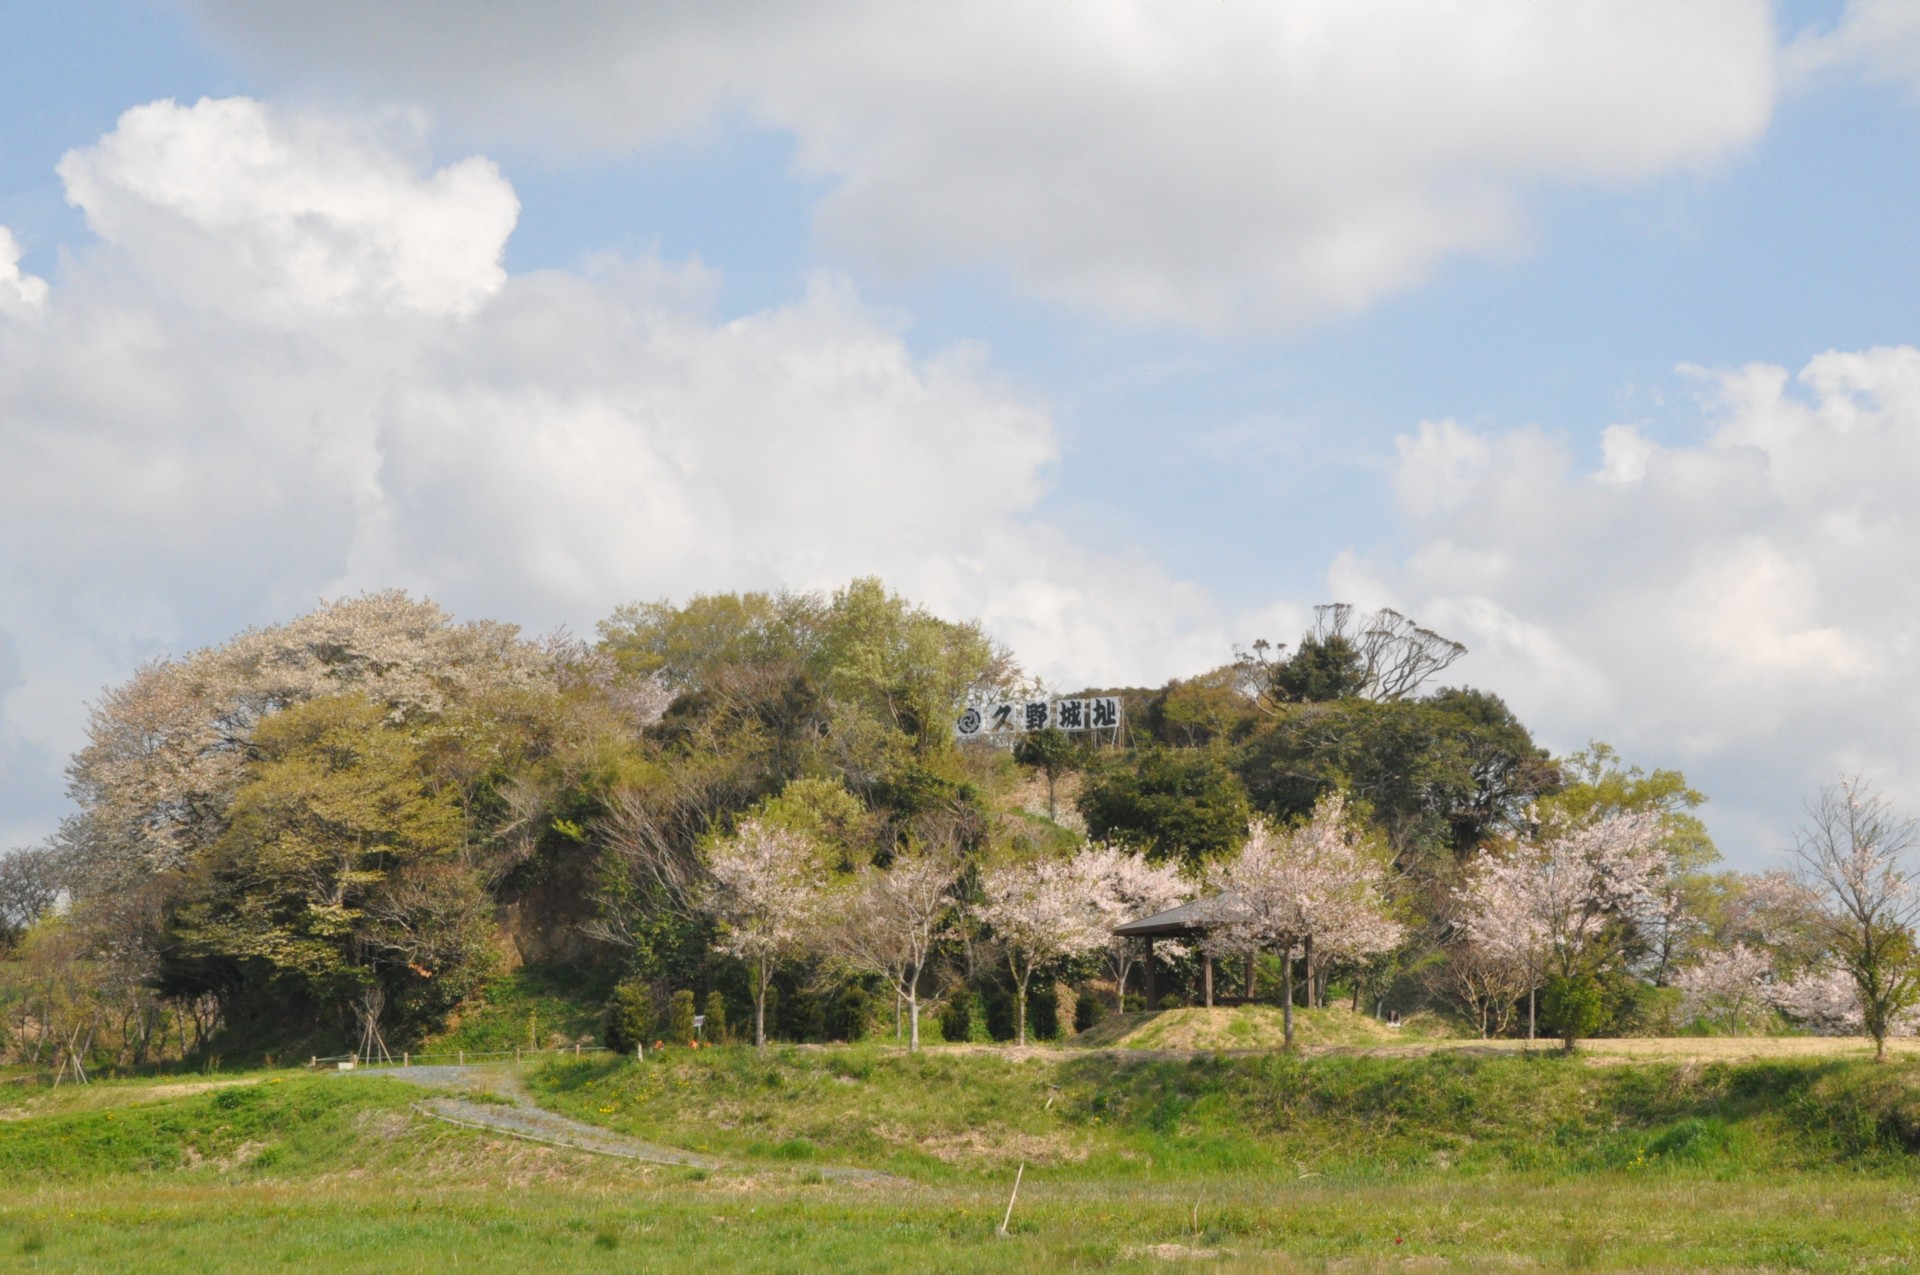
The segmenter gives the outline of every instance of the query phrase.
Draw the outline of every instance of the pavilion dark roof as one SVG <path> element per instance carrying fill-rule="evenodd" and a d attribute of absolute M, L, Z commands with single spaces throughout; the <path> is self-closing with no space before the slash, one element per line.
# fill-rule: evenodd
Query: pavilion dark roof
<path fill-rule="evenodd" d="M 1129 937 L 1165 937 L 1186 938 L 1195 937 L 1205 932 L 1208 912 L 1225 895 L 1217 895 L 1209 898 L 1199 899 L 1157 914 L 1127 922 L 1115 928 L 1114 934 Z"/>

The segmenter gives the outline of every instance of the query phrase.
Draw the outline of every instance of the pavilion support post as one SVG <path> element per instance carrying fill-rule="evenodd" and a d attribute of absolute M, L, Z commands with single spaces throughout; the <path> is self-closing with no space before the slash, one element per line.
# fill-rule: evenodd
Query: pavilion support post
<path fill-rule="evenodd" d="M 1256 955 L 1252 950 L 1245 955 L 1243 985 L 1243 994 L 1247 1004 L 1255 1003 L 1255 983 Z"/>
<path fill-rule="evenodd" d="M 1213 958 L 1211 953 L 1203 953 L 1203 979 L 1204 1003 L 1207 1008 L 1212 1008 L 1214 1003 L 1213 988 Z"/>
<path fill-rule="evenodd" d="M 1148 937 L 1145 941 L 1145 996 L 1144 1003 L 1146 1010 L 1152 1011 L 1158 1008 L 1158 1001 L 1154 955 L 1154 938 Z"/>

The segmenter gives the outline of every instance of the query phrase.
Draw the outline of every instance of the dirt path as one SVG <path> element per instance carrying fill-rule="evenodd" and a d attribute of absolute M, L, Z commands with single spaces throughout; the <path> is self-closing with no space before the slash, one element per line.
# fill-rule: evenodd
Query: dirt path
<path fill-rule="evenodd" d="M 414 1106 L 425 1115 L 454 1124 L 545 1144 L 647 1163 L 719 1171 L 740 1167 L 719 1159 L 677 1148 L 650 1143 L 545 1110 L 533 1104 L 517 1073 L 483 1066 L 424 1066 L 362 1069 L 346 1074 L 387 1076 L 432 1089 L 463 1087 L 472 1097 L 435 1094 Z M 911 1185 L 907 1180 L 873 1170 L 832 1166 L 809 1166 L 805 1171 L 831 1181 L 877 1184 Z"/>

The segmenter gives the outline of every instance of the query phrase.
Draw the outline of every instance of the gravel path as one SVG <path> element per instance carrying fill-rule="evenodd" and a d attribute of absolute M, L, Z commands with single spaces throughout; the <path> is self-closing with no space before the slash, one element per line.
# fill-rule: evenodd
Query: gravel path
<path fill-rule="evenodd" d="M 342 1075 L 375 1075 L 404 1081 L 432 1089 L 462 1087 L 470 1092 L 483 1091 L 491 1100 L 441 1095 L 431 1096 L 414 1106 L 428 1116 L 455 1124 L 547 1144 L 648 1163 L 712 1170 L 734 1167 L 721 1160 L 693 1152 L 646 1142 L 539 1108 L 532 1103 L 516 1073 L 497 1067 L 471 1065 L 364 1068 Z M 873 1170 L 830 1166 L 809 1166 L 805 1169 L 831 1181 L 908 1185 L 907 1180 Z"/>

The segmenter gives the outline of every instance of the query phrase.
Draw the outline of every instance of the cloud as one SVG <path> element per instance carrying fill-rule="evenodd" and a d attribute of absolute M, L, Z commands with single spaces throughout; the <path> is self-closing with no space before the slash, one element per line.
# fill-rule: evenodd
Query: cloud
<path fill-rule="evenodd" d="M 519 211 L 516 197 L 493 163 L 475 157 L 423 176 L 394 143 L 419 145 L 418 126 L 394 136 L 312 114 L 271 114 L 256 101 L 207 99 L 185 109 L 168 100 L 127 111 L 112 134 L 93 147 L 68 153 L 58 168 L 70 201 L 84 210 L 90 229 L 122 251 L 125 260 L 173 299 L 297 320 L 313 312 L 397 311 L 436 314 L 469 314 L 505 283 L 501 252 Z"/>
<path fill-rule="evenodd" d="M 1790 76 L 1800 79 L 1838 71 L 1858 71 L 1876 79 L 1902 84 L 1920 95 L 1920 7 L 1911 0 L 1848 0 L 1838 22 L 1828 29 L 1808 31 L 1790 45 L 1786 62 Z"/>
<path fill-rule="evenodd" d="M 16 317 L 37 314 L 45 304 L 47 285 L 44 280 L 22 272 L 19 265 L 21 253 L 18 243 L 9 229 L 0 225 L 0 314 L 10 313 Z"/>
<path fill-rule="evenodd" d="M 1473 647 L 1472 678 L 1506 693 L 1526 720 L 1562 748 L 1596 735 L 1653 764 L 1684 764 L 1757 844 L 1783 845 L 1805 794 L 1843 770 L 1863 770 L 1920 806 L 1920 745 L 1911 728 L 1920 708 L 1920 506 L 1920 348 L 1896 347 L 1814 357 L 1795 377 L 1774 365 L 1691 372 L 1701 384 L 1709 429 L 1698 442 L 1662 446 L 1639 427 L 1617 424 L 1604 433 L 1598 466 L 1579 464 L 1564 438 L 1534 428 L 1494 434 L 1431 421 L 1402 442 L 1395 481 L 1414 548 L 1403 555 L 1344 559 L 1334 572 L 1338 587 L 1399 605 Z"/>
<path fill-rule="evenodd" d="M 613 148 L 696 135 L 742 118 L 793 134 L 800 172 L 832 182 L 817 214 L 818 235 L 840 260 L 895 273 L 980 267 L 1003 272 L 1024 289 L 1107 317 L 1218 330 L 1286 329 L 1356 310 L 1413 285 L 1455 254 L 1506 254 L 1525 247 L 1527 191 L 1545 184 L 1619 183 L 1719 161 L 1764 131 L 1775 93 L 1776 42 L 1767 0 L 1489 0 L 1469 6 L 1339 0 L 1211 0 L 1203 6 L 1144 0 L 899 5 L 878 0 L 816 0 L 786 5 L 568 0 L 539 6 L 348 0 L 325 6 L 198 0 L 213 28 L 294 76 L 431 106 L 481 134 Z"/>
<path fill-rule="evenodd" d="M 946 614 L 978 616 L 1049 678 L 1082 684 L 1165 677 L 1225 659 L 1232 633 L 1205 593 L 1132 556 L 1088 549 L 1033 516 L 1057 457 L 1050 412 L 966 345 L 918 358 L 900 338 L 901 319 L 870 307 L 846 280 L 825 274 L 791 304 L 728 319 L 710 313 L 716 282 L 696 264 L 608 260 L 589 272 L 505 276 L 498 265 L 516 206 L 510 186 L 482 159 L 431 167 L 405 130 L 231 101 L 141 106 L 104 139 L 62 161 L 68 191 L 102 239 L 68 259 L 52 288 L 17 273 L 9 237 L 0 237 L 0 757 L 0 833 L 47 827 L 57 805 L 59 761 L 79 740 L 87 700 L 153 655 L 184 650 L 362 588 L 409 586 L 464 614 L 583 628 L 625 600 L 754 587 L 830 587 L 867 572 Z"/>

